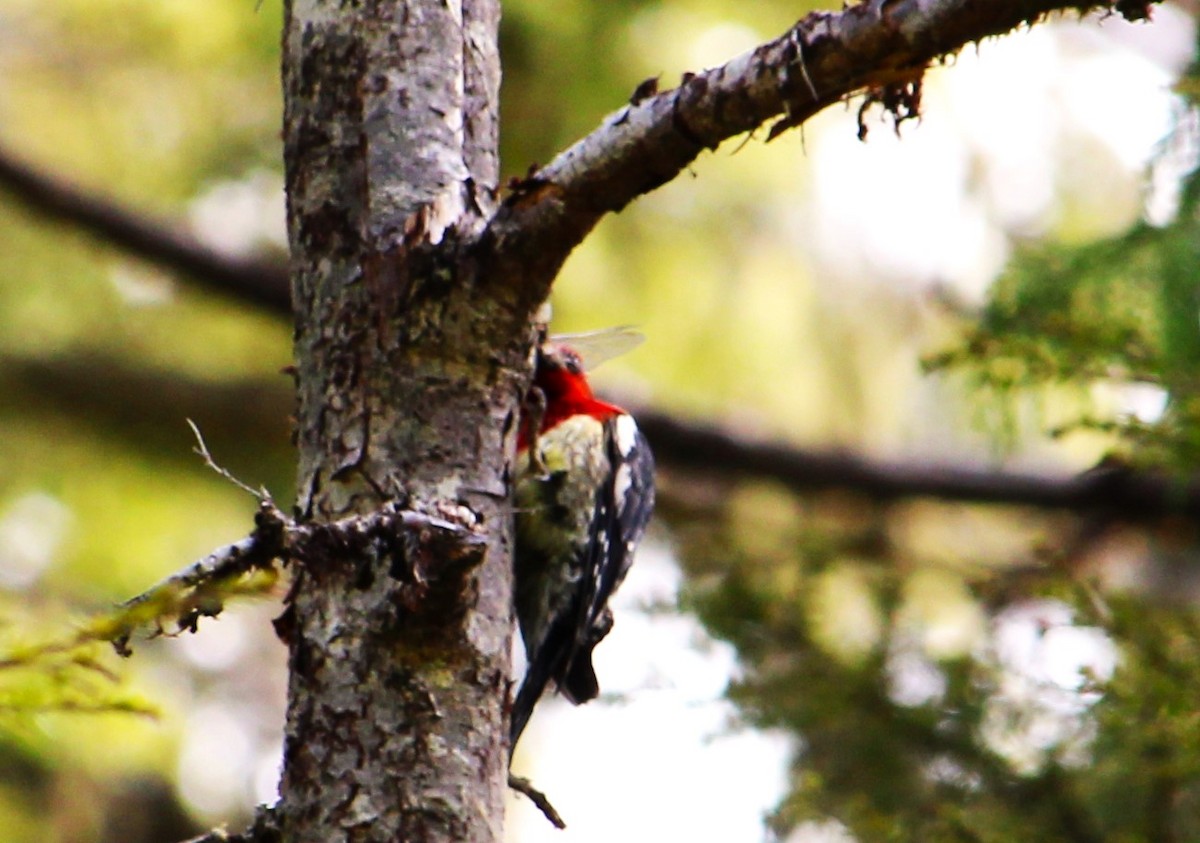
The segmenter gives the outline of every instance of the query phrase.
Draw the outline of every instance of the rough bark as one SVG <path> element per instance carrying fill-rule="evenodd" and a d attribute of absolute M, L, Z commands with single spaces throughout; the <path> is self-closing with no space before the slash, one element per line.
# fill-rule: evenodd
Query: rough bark
<path fill-rule="evenodd" d="M 297 569 L 287 629 L 291 672 L 279 820 L 287 841 L 492 841 L 501 837 L 507 752 L 503 742 L 511 628 L 511 542 L 507 496 L 517 405 L 523 391 L 531 342 L 527 306 L 493 283 L 466 246 L 490 209 L 488 186 L 496 183 L 497 3 L 492 0 L 418 0 L 348 4 L 337 0 L 293 0 L 287 4 L 284 40 L 285 146 L 295 319 L 299 515 L 319 523 L 374 510 L 388 500 L 480 530 L 488 536 L 488 554 L 478 568 L 418 557 L 404 537 L 358 549 L 330 547 L 327 558 L 308 558 Z"/>

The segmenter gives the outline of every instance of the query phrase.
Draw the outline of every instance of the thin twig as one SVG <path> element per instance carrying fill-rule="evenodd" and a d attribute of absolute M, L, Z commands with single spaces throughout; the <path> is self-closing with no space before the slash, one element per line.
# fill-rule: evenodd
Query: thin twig
<path fill-rule="evenodd" d="M 510 773 L 508 779 L 508 787 L 526 796 L 543 814 L 552 825 L 560 830 L 566 828 L 565 822 L 550 802 L 546 795 L 534 787 L 528 779 L 515 776 Z"/>
<path fill-rule="evenodd" d="M 797 50 L 797 61 L 800 67 L 803 78 L 808 88 L 814 102 L 820 99 L 819 95 L 808 70 L 804 55 L 804 40 L 797 29 L 792 31 L 792 38 Z"/>
<path fill-rule="evenodd" d="M 264 487 L 257 490 L 240 480 L 229 471 L 215 462 L 197 425 L 190 419 L 185 420 L 191 429 L 198 443 L 194 452 L 203 458 L 206 466 L 236 486 L 252 495 L 262 504 L 272 504 L 272 499 L 268 491 Z"/>
<path fill-rule="evenodd" d="M 203 834 L 182 843 L 280 843 L 282 837 L 279 827 L 279 822 L 274 806 L 259 806 L 252 823 L 244 832 L 232 833 L 222 828 L 213 829 Z"/>
<path fill-rule="evenodd" d="M 93 639 L 85 632 L 80 632 L 65 640 L 51 642 L 21 649 L 18 655 L 6 657 L 0 660 L 0 670 L 26 667 L 39 658 L 46 656 L 68 653 L 86 644 Z"/>

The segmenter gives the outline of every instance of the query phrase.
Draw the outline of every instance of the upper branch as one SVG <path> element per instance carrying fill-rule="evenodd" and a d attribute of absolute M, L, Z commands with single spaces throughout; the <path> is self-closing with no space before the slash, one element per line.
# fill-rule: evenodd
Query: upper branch
<path fill-rule="evenodd" d="M 517 185 L 490 223 L 491 246 L 501 259 L 521 262 L 530 288 L 523 291 L 535 305 L 545 296 L 562 262 L 605 213 L 618 211 L 635 198 L 673 179 L 705 149 L 713 149 L 726 139 L 757 128 L 776 117 L 771 137 L 865 87 L 891 89 L 918 84 L 927 66 L 971 43 L 1038 21 L 1054 11 L 1112 9 L 1131 20 L 1148 18 L 1151 0 L 1100 2 L 1066 2 L 1059 0 L 868 0 L 839 12 L 812 12 L 781 36 L 714 69 L 684 76 L 678 87 L 659 93 L 636 92 L 629 105 L 607 116 L 598 128 Z"/>

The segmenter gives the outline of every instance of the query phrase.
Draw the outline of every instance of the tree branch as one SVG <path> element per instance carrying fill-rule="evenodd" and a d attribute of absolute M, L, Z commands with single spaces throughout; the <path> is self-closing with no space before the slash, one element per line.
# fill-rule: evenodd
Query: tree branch
<path fill-rule="evenodd" d="M 969 466 L 930 466 L 907 462 L 884 463 L 850 453 L 831 453 L 796 447 L 785 442 L 756 440 L 726 428 L 682 419 L 668 413 L 627 403 L 650 441 L 659 462 L 667 470 L 771 480 L 799 493 L 840 488 L 881 502 L 921 497 L 951 501 L 1017 505 L 1119 516 L 1130 521 L 1146 521 L 1174 514 L 1200 515 L 1200 484 L 1120 467 L 1109 467 L 1074 476 L 1004 472 Z M 161 427 L 177 428 L 183 418 L 203 413 L 205 431 L 220 430 L 221 419 L 237 418 L 239 432 L 250 430 L 257 439 L 281 437 L 273 420 L 286 418 L 292 399 L 288 386 L 279 379 L 250 379 L 232 384 L 212 384 L 171 372 L 151 372 L 116 359 L 87 354 L 84 359 L 68 356 L 47 359 L 0 355 L 0 391 L 18 398 L 24 407 L 48 404 L 51 410 L 71 413 L 142 446 Z M 224 447 L 233 447 L 237 438 L 226 432 Z"/>
<path fill-rule="evenodd" d="M 487 548 L 484 538 L 467 527 L 442 518 L 403 509 L 392 503 L 371 514 L 352 516 L 327 524 L 298 524 L 286 517 L 269 498 L 261 500 L 253 532 L 247 538 L 225 545 L 124 603 L 113 617 L 96 621 L 86 634 L 113 642 L 119 653 L 128 654 L 128 637 L 138 627 L 173 620 L 182 629 L 194 630 L 199 617 L 218 615 L 231 591 L 223 586 L 252 571 L 272 567 L 277 559 L 298 561 L 307 566 L 325 566 L 338 550 L 372 547 L 394 558 L 390 573 L 409 587 L 405 609 L 414 610 L 421 601 L 440 590 L 458 594 L 457 584 L 446 583 L 480 562 Z"/>
<path fill-rule="evenodd" d="M 196 239 L 136 213 L 112 200 L 81 189 L 65 180 L 52 176 L 0 147 L 0 186 L 28 208 L 50 218 L 71 224 L 115 246 L 152 263 L 170 268 L 207 289 L 280 312 L 290 312 L 290 296 L 286 266 L 281 261 L 235 257 L 210 248 Z"/>
<path fill-rule="evenodd" d="M 796 492 L 841 488 L 883 502 L 919 497 L 958 502 L 1017 505 L 1094 514 L 1129 521 L 1145 521 L 1172 515 L 1200 516 L 1200 482 L 1144 472 L 1120 466 L 1098 468 L 1073 476 L 1025 474 L 958 466 L 933 466 L 873 461 L 853 454 L 810 451 L 783 443 L 750 440 L 712 426 L 686 422 L 660 412 L 646 409 L 633 411 L 659 462 L 674 468 L 775 481 Z"/>
<path fill-rule="evenodd" d="M 629 105 L 609 115 L 597 129 L 518 184 L 489 224 L 491 246 L 500 259 L 520 263 L 530 287 L 522 292 L 540 303 L 564 259 L 602 217 L 673 179 L 703 151 L 778 117 L 769 134 L 774 136 L 857 91 L 866 89 L 899 119 L 915 115 L 921 77 L 930 65 L 970 44 L 1033 23 L 1056 11 L 1101 9 L 1118 12 L 1131 20 L 1148 19 L 1152 0 L 1119 0 L 1103 3 L 1054 0 L 867 0 L 839 12 L 813 11 L 781 36 L 714 69 L 684 75 L 679 87 L 660 93 L 638 89 Z"/>
<path fill-rule="evenodd" d="M 705 150 L 778 117 L 770 136 L 797 125 L 824 108 L 861 89 L 891 89 L 918 84 L 927 65 L 985 37 L 1000 34 L 1058 11 L 1110 10 L 1132 20 L 1148 19 L 1154 0 L 1096 2 L 960 0 L 870 0 L 837 13 L 814 11 L 778 38 L 713 69 L 685 76 L 678 88 L 648 95 L 639 88 L 630 104 L 609 115 L 598 128 L 519 184 L 491 220 L 484 239 L 501 259 L 524 262 L 520 277 L 532 279 L 525 295 L 540 302 L 566 256 L 602 217 L 674 178 Z M 242 259 L 222 254 L 171 228 L 47 174 L 0 147 L 0 186 L 30 209 L 78 227 L 140 257 L 189 278 L 210 289 L 279 312 L 291 312 L 286 266 L 281 262 Z"/>
<path fill-rule="evenodd" d="M 159 623 L 169 615 L 183 629 L 194 629 L 200 616 L 215 616 L 222 610 L 225 594 L 220 589 L 220 584 L 231 581 L 253 570 L 271 567 L 277 558 L 286 557 L 298 543 L 295 538 L 296 528 L 270 500 L 261 500 L 255 520 L 255 530 L 246 538 L 219 548 L 186 568 L 168 577 L 149 589 L 124 603 L 112 627 L 112 634 L 103 636 L 111 640 L 119 653 L 129 655 L 128 640 L 135 627 L 151 622 Z"/>

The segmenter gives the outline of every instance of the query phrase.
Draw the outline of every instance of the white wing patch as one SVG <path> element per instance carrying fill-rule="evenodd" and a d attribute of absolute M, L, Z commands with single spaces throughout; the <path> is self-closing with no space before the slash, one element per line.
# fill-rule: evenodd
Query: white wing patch
<path fill-rule="evenodd" d="M 619 510 L 623 511 L 626 507 L 627 495 L 631 487 L 632 481 L 632 472 L 629 464 L 620 464 L 617 470 L 614 479 L 614 499 L 616 502 Z"/>
<path fill-rule="evenodd" d="M 629 414 L 620 414 L 615 420 L 615 428 L 614 437 L 618 453 L 623 457 L 628 457 L 637 445 L 638 429 L 635 420 Z"/>

